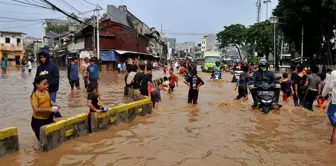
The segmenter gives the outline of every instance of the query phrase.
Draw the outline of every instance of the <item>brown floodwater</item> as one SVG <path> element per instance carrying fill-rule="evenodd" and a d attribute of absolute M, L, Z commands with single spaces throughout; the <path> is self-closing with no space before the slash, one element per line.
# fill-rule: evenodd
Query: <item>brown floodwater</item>
<path fill-rule="evenodd" d="M 38 144 L 30 128 L 31 109 L 29 103 L 29 96 L 31 92 L 32 75 L 21 76 L 19 72 L 13 72 L 6 78 L 0 78 L 2 99 L 0 105 L 3 111 L 0 121 L 1 127 L 15 126 L 19 128 L 21 148 L 20 152 L 0 158 L 0 165 L 33 165 L 42 166 L 65 165 L 129 166 L 133 165 L 162 166 L 178 165 L 185 166 L 205 165 L 209 166 L 228 165 L 251 166 L 270 165 L 284 166 L 295 165 L 311 165 L 332 166 L 336 165 L 336 146 L 330 146 L 329 141 L 332 128 L 323 110 L 318 110 L 311 112 L 298 108 L 294 108 L 289 104 L 284 104 L 284 107 L 267 115 L 258 110 L 251 110 L 249 100 L 233 101 L 233 97 L 237 95 L 234 90 L 234 84 L 230 83 L 231 75 L 224 73 L 224 80 L 216 81 L 209 80 L 209 73 L 200 73 L 206 84 L 201 88 L 198 105 L 186 105 L 188 88 L 183 84 L 181 79 L 173 95 L 162 92 L 162 101 L 159 105 L 159 109 L 154 111 L 152 115 L 137 118 L 131 123 L 112 127 L 108 130 L 68 141 L 55 150 L 45 153 L 37 152 Z M 111 72 L 101 74 L 103 78 L 100 85 L 103 104 L 110 106 L 127 102 L 123 95 L 124 75 Z M 88 111 L 85 105 L 86 99 L 86 93 L 82 90 L 71 92 L 66 79 L 62 79 L 60 92 L 57 99 L 62 108 L 62 113 L 65 117 Z M 157 76 L 162 75 L 160 70 L 153 74 Z"/>

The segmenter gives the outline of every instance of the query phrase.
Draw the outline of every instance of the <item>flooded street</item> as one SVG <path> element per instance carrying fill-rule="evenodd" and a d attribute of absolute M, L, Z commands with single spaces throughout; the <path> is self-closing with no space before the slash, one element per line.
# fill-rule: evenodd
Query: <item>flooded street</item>
<path fill-rule="evenodd" d="M 253 166 L 268 165 L 287 166 L 291 165 L 304 166 L 336 166 L 336 147 L 329 144 L 332 128 L 324 111 L 318 110 L 311 112 L 298 108 L 294 108 L 288 104 L 279 110 L 275 110 L 267 115 L 258 110 L 250 109 L 251 101 L 232 101 L 237 92 L 233 91 L 235 84 L 230 83 L 231 75 L 224 74 L 224 80 L 215 81 L 209 80 L 210 73 L 200 73 L 199 76 L 205 81 L 205 85 L 200 88 L 199 105 L 186 105 L 188 88 L 179 79 L 179 87 L 175 88 L 173 96 L 161 91 L 162 99 L 158 110 L 154 110 L 152 115 L 144 117 L 137 117 L 131 124 L 123 124 L 110 128 L 109 130 L 70 140 L 51 152 L 43 153 L 37 151 L 37 142 L 30 127 L 31 109 L 29 98 L 32 88 L 33 76 L 27 75 L 22 77 L 20 72 L 11 72 L 8 77 L 0 79 L 2 99 L 0 105 L 3 109 L 0 119 L 0 124 L 3 128 L 11 126 L 17 126 L 19 130 L 20 144 L 21 148 L 20 152 L 0 158 L 0 165 L 42 166 L 67 165 L 76 165 L 87 166 L 91 165 L 104 166 L 193 166 L 197 165 L 212 166 L 226 165 L 235 166 Z M 67 117 L 88 111 L 86 104 L 87 93 L 82 89 L 71 92 L 63 70 L 61 85 L 57 100 L 63 116 Z M 127 102 L 123 95 L 124 75 L 110 72 L 101 74 L 102 78 L 100 85 L 101 98 L 104 105 L 111 106 Z M 153 77 L 158 76 L 162 72 L 156 72 Z"/>

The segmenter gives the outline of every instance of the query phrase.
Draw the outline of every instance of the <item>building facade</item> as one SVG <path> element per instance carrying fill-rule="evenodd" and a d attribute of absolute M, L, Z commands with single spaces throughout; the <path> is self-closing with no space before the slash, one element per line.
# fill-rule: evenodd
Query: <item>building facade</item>
<path fill-rule="evenodd" d="M 4 56 L 8 56 L 4 58 L 7 58 L 9 63 L 7 64 L 16 65 L 20 65 L 24 55 L 23 40 L 23 35 L 25 35 L 25 33 L 20 32 L 0 31 L 0 59 Z"/>
<path fill-rule="evenodd" d="M 209 35 L 204 35 L 202 39 L 201 37 L 201 51 L 206 51 L 217 50 L 217 45 L 218 43 L 216 38 L 216 34 L 207 34 Z"/>
<path fill-rule="evenodd" d="M 179 43 L 177 44 L 177 48 L 179 51 L 183 51 L 188 52 L 191 50 L 189 49 L 195 46 L 195 42 L 189 41 L 183 43 Z"/>
<path fill-rule="evenodd" d="M 176 38 L 166 38 L 165 40 L 167 44 L 168 48 L 175 49 L 176 49 Z"/>

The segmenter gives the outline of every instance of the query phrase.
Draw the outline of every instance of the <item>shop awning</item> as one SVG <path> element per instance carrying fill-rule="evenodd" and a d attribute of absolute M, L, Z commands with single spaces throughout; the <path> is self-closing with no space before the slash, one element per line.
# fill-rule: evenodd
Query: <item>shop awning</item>
<path fill-rule="evenodd" d="M 114 50 L 116 53 L 121 54 L 137 54 L 146 55 L 150 55 L 148 53 L 136 52 L 132 51 L 118 50 Z"/>

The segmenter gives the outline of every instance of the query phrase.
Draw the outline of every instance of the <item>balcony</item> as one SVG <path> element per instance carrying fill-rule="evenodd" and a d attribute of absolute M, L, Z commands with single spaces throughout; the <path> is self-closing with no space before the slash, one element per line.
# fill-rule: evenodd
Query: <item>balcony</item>
<path fill-rule="evenodd" d="M 12 44 L 0 44 L 0 51 L 23 51 L 23 45 L 17 45 L 19 46 Z"/>

